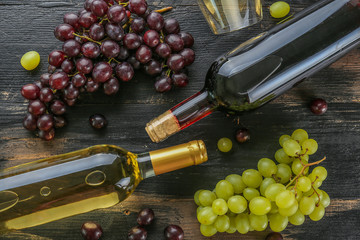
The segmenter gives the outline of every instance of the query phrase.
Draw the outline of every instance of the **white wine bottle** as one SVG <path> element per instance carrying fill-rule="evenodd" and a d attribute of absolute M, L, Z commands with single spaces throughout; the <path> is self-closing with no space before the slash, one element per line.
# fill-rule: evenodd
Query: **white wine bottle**
<path fill-rule="evenodd" d="M 110 207 L 126 199 L 135 189 L 141 180 L 157 175 L 186 167 L 200 164 L 208 160 L 204 141 L 199 140 L 167 148 L 139 154 L 135 154 L 117 146 L 109 145 L 98 145 L 77 151 L 24 164 L 0 171 L 0 234 L 9 230 L 21 229 L 39 225 L 67 217 L 91 211 L 97 209 Z"/>

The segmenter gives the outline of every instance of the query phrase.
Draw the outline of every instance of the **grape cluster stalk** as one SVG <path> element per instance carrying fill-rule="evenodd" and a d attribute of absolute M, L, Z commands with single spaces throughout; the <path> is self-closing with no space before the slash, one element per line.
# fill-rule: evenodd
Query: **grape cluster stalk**
<path fill-rule="evenodd" d="M 28 113 L 22 122 L 25 129 L 32 131 L 37 131 L 40 138 L 47 140 L 53 139 L 55 135 L 55 128 L 61 128 L 67 123 L 63 116 L 68 106 L 73 106 L 82 92 L 92 93 L 102 88 L 106 95 L 114 95 L 119 91 L 121 83 L 130 81 L 134 76 L 136 70 L 142 70 L 149 75 L 155 77 L 155 91 L 160 92 L 166 92 L 176 87 L 185 87 L 189 81 L 185 68 L 193 63 L 195 59 L 195 53 L 191 48 L 195 42 L 191 34 L 181 31 L 178 21 L 173 18 L 164 19 L 161 13 L 172 8 L 167 8 L 153 11 L 149 9 L 146 0 L 85 0 L 84 9 L 76 13 L 68 13 L 64 15 L 63 22 L 55 28 L 54 34 L 57 39 L 63 42 L 62 49 L 52 51 L 48 58 L 49 65 L 48 72 L 41 75 L 40 80 L 22 87 L 21 92 L 24 98 L 29 100 Z"/>
<path fill-rule="evenodd" d="M 281 147 L 273 156 L 278 163 L 268 158 L 263 158 L 258 161 L 257 169 L 247 169 L 240 174 L 231 174 L 217 183 L 214 190 L 198 190 L 194 196 L 194 200 L 197 205 L 197 217 L 202 235 L 210 237 L 219 232 L 236 233 L 246 234 L 251 231 L 263 231 L 269 226 L 272 231 L 281 233 L 289 224 L 298 225 L 303 224 L 307 215 L 312 221 L 318 221 L 324 217 L 326 207 L 330 205 L 330 198 L 328 194 L 319 188 L 327 177 L 327 170 L 321 166 L 317 166 L 309 173 L 309 167 L 320 164 L 324 159 L 309 163 L 309 156 L 315 153 L 318 148 L 317 142 L 309 137 L 307 132 L 302 129 L 297 129 L 291 135 L 283 135 L 278 139 Z"/>

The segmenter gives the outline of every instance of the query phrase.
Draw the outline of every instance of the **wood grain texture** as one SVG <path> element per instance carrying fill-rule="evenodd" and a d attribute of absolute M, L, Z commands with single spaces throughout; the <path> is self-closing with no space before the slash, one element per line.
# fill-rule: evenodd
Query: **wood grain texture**
<path fill-rule="evenodd" d="M 69 125 L 56 133 L 56 139 L 46 143 L 23 129 L 21 122 L 28 106 L 20 94 L 20 86 L 37 80 L 47 67 L 46 59 L 50 51 L 61 48 L 61 43 L 53 37 L 53 28 L 62 21 L 63 13 L 79 11 L 84 0 L 1 0 L 0 5 L 0 50 L 1 54 L 0 63 L 0 165 L 1 169 L 53 155 L 67 152 L 102 143 L 115 144 L 136 152 L 148 151 L 177 144 L 195 139 L 204 139 L 208 149 L 209 159 L 207 163 L 149 179 L 141 183 L 133 195 L 124 202 L 113 207 L 88 213 L 32 228 L 0 235 L 0 240 L 19 239 L 48 240 L 53 239 L 81 239 L 79 230 L 82 223 L 89 220 L 100 222 L 104 230 L 104 239 L 126 239 L 126 233 L 136 222 L 136 213 L 145 206 L 155 209 L 156 223 L 149 228 L 149 240 L 163 239 L 163 230 L 169 223 L 180 224 L 185 232 L 185 240 L 215 239 L 229 240 L 238 239 L 263 239 L 269 231 L 246 234 L 218 234 L 210 239 L 200 236 L 195 216 L 196 208 L 192 200 L 193 193 L 199 189 L 213 189 L 217 181 L 232 173 L 239 173 L 248 168 L 256 168 L 257 160 L 263 157 L 272 157 L 278 147 L 277 140 L 280 135 L 290 133 L 297 128 L 306 129 L 319 143 L 319 151 L 311 160 L 317 160 L 326 155 L 327 159 L 323 164 L 328 170 L 328 177 L 322 187 L 332 197 L 332 203 L 327 209 L 324 219 L 318 222 L 312 222 L 308 219 L 303 226 L 289 226 L 284 232 L 285 239 L 360 239 L 360 104 L 360 49 L 356 49 L 338 61 L 260 109 L 240 116 L 240 125 L 251 130 L 251 141 L 244 144 L 235 144 L 231 154 L 222 154 L 216 149 L 217 139 L 227 136 L 233 139 L 234 132 L 239 126 L 233 117 L 228 117 L 220 112 L 216 112 L 173 137 L 159 144 L 152 143 L 144 130 L 145 124 L 151 119 L 202 88 L 205 74 L 212 61 L 218 56 L 275 24 L 269 16 L 267 9 L 273 1 L 264 1 L 264 20 L 259 24 L 226 35 L 216 36 L 212 34 L 194 0 L 180 0 L 148 1 L 152 9 L 171 5 L 175 7 L 173 11 L 165 14 L 166 17 L 177 17 L 182 29 L 193 34 L 196 41 L 194 48 L 197 55 L 196 61 L 189 69 L 191 79 L 188 87 L 160 95 L 154 91 L 152 78 L 138 72 L 134 80 L 123 85 L 118 95 L 109 98 L 101 93 L 83 95 L 80 102 L 66 113 Z M 27 72 L 19 64 L 21 56 L 29 50 L 37 50 L 42 57 L 41 64 L 35 71 Z M 109 121 L 109 125 L 105 131 L 94 131 L 88 124 L 88 117 L 95 113 L 103 113 Z M 329 108 L 325 115 L 315 116 L 309 110 L 309 102 L 316 97 L 321 97 L 327 100 Z M 312 4 L 316 0 L 291 0 L 290 4 L 295 13 Z M 129 210 L 131 214 L 126 216 L 124 210 Z"/>

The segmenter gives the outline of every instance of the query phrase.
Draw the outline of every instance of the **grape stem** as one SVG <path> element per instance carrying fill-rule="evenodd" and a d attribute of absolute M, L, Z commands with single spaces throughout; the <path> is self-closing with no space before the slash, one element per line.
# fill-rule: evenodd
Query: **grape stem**
<path fill-rule="evenodd" d="M 119 5 L 123 5 L 121 6 L 125 7 L 130 3 L 128 2 L 124 2 L 126 3 L 119 2 Z"/>
<path fill-rule="evenodd" d="M 122 63 L 118 61 L 114 58 L 110 58 L 108 62 L 110 64 L 112 60 L 113 60 L 119 64 Z"/>
<path fill-rule="evenodd" d="M 78 37 L 88 39 L 86 40 L 99 44 L 100 45 L 103 43 L 94 40 L 89 37 L 80 35 L 75 33 L 72 34 Z"/>
<path fill-rule="evenodd" d="M 155 10 L 154 11 L 159 13 L 163 13 L 169 11 L 173 9 L 173 7 L 169 6 L 171 7 L 166 7 L 161 9 Z"/>
<path fill-rule="evenodd" d="M 315 194 L 316 193 L 318 197 L 318 200 L 316 204 L 316 207 L 318 207 L 320 202 L 320 195 L 316 190 L 313 185 L 311 186 Z"/>
<path fill-rule="evenodd" d="M 308 168 L 310 166 L 316 165 L 322 162 L 327 158 L 325 156 L 324 158 L 318 161 L 311 163 L 309 163 L 303 166 L 299 174 L 286 185 L 286 189 L 288 187 L 301 176 L 302 176 L 306 168 Z"/>

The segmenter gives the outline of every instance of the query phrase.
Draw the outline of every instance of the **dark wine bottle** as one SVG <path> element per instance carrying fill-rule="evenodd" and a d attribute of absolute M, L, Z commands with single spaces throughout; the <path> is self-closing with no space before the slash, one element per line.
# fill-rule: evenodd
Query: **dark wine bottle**
<path fill-rule="evenodd" d="M 219 110 L 234 114 L 257 108 L 273 99 L 303 80 L 335 61 L 360 44 L 360 0 L 323 0 L 303 10 L 292 19 L 273 28 L 241 44 L 236 48 L 218 58 L 211 66 L 207 74 L 204 88 L 199 92 L 175 106 L 163 114 L 147 123 L 146 130 L 153 142 L 160 142 L 173 134 L 191 125 L 214 111 Z"/>

